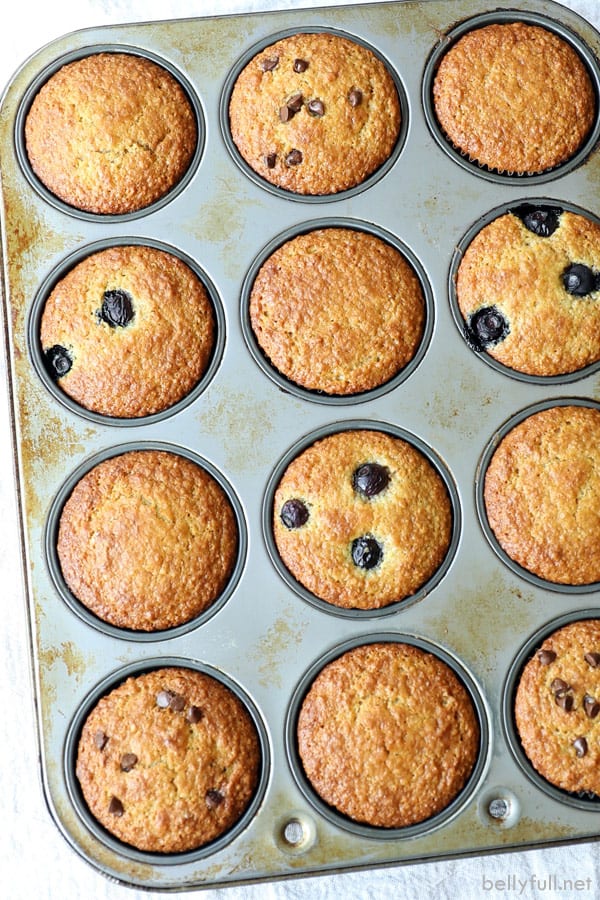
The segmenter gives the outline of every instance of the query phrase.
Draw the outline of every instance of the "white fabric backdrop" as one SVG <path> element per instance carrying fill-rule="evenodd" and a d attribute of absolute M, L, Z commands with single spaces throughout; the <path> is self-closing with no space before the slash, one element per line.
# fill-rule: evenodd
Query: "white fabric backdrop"
<path fill-rule="evenodd" d="M 173 894 L 151 893 L 113 884 L 85 863 L 69 847 L 53 823 L 46 809 L 39 780 L 29 665 L 28 637 L 21 579 L 7 393 L 5 387 L 0 387 L 0 581 L 2 585 L 0 629 L 0 684 L 4 684 L 0 720 L 0 900 L 140 900 L 145 897 L 167 898 Z M 205 890 L 199 895 L 208 900 L 328 900 L 343 893 L 348 900 L 386 900 L 390 898 L 412 900 L 428 895 L 443 899 L 477 900 L 519 897 L 589 900 L 600 898 L 600 844 L 588 843 L 565 847 L 497 855 L 258 885 Z M 75 29 L 119 23 L 278 8 L 301 8 L 337 4 L 334 0 L 152 0 L 11 0 L 0 28 L 0 86 L 5 85 L 22 62 L 44 44 Z M 562 0 L 564 5 L 576 10 L 600 29 L 600 0 Z M 561 890 L 550 888 L 565 879 L 578 882 L 579 889 Z M 4 353 L 0 360 L 0 381 L 6 385 Z M 497 4 L 490 0 L 490 10 Z"/>

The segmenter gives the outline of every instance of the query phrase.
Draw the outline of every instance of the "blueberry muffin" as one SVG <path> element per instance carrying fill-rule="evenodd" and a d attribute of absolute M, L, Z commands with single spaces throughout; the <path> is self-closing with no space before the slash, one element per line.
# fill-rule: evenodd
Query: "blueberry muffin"
<path fill-rule="evenodd" d="M 585 65 L 570 44 L 551 31 L 540 26 L 518 21 L 504 24 L 492 24 L 469 31 L 456 41 L 441 59 L 433 84 L 433 100 L 435 113 L 441 128 L 452 145 L 471 160 L 495 170 L 511 173 L 537 174 L 566 162 L 580 149 L 591 130 L 597 112 L 593 86 Z"/>
<path fill-rule="evenodd" d="M 525 666 L 519 681 L 514 704 L 515 721 L 523 750 L 537 772 L 554 786 L 570 792 L 585 792 L 600 796 L 600 661 L 600 620 L 582 620 L 564 626 L 546 638 Z"/>
<path fill-rule="evenodd" d="M 467 248 L 459 265 L 456 278 L 456 299 L 463 317 L 467 340 L 476 351 L 484 351 L 500 363 L 518 372 L 534 376 L 559 376 L 578 371 L 600 359 L 600 225 L 584 216 L 549 205 L 534 205 L 525 203 L 500 216 L 482 228 Z"/>
<path fill-rule="evenodd" d="M 400 252 L 377 236 L 349 228 L 325 228 L 296 236 L 277 249 L 261 266 L 251 290 L 249 308 L 251 325 L 259 345 L 273 366 L 288 379 L 305 388 L 334 395 L 349 395 L 373 389 L 388 381 L 408 364 L 418 349 L 424 330 L 425 306 L 421 284 L 413 269 Z"/>
<path fill-rule="evenodd" d="M 251 802 L 258 784 L 261 762 L 259 738 L 252 718 L 239 698 L 221 682 L 204 673 L 187 668 L 167 667 L 129 678 L 98 701 L 84 723 L 78 745 L 76 773 L 87 807 L 100 824 L 119 840 L 142 851 L 167 854 L 195 850 L 222 836 L 237 823 Z"/>
<path fill-rule="evenodd" d="M 228 582 L 237 558 L 238 532 L 235 513 L 225 492 L 209 472 L 191 460 L 170 451 L 146 449 L 128 451 L 98 463 L 78 481 L 65 503 L 60 515 L 56 551 L 62 574 L 72 594 L 100 619 L 117 627 L 149 632 L 162 630 L 186 623 L 209 608 L 222 593 Z"/>
<path fill-rule="evenodd" d="M 381 431 L 357 429 L 332 434 L 317 441 L 302 452 L 288 465 L 275 491 L 273 511 L 273 535 L 281 560 L 295 579 L 316 597 L 338 607 L 368 610 L 384 607 L 413 595 L 433 576 L 445 558 L 450 545 L 453 521 L 451 500 L 442 477 L 425 456 L 410 443 Z"/>
<path fill-rule="evenodd" d="M 436 656 L 412 645 L 392 642 L 363 645 L 349 651 L 324 667 L 311 685 L 303 701 L 297 723 L 298 750 L 306 776 L 317 794 L 327 804 L 354 821 L 382 828 L 400 828 L 420 823 L 441 812 L 458 796 L 472 772 L 479 752 L 479 724 L 472 700 L 466 689 L 450 667 Z"/>
<path fill-rule="evenodd" d="M 567 585 L 590 585 L 600 580 L 600 410 L 583 406 L 566 405 L 553 407 L 530 415 L 510 430 L 500 442 L 491 459 L 484 477 L 484 502 L 488 522 L 500 546 L 511 559 L 534 575 L 553 583 Z"/>
<path fill-rule="evenodd" d="M 263 179 L 286 190 L 305 195 L 334 194 L 360 184 L 390 157 L 400 133 L 401 107 L 395 83 L 384 63 L 367 47 L 335 33 L 298 33 L 284 38 L 263 49 L 246 65 L 237 78 L 230 97 L 229 116 L 231 137 L 243 159 Z"/>
<path fill-rule="evenodd" d="M 198 128 L 194 110 L 186 93 L 172 74 L 151 60 L 129 53 L 98 53 L 66 64 L 48 79 L 35 96 L 25 122 L 26 153 L 34 173 L 46 188 L 63 202 L 76 209 L 97 214 L 122 214 L 135 212 L 162 198 L 181 180 L 194 155 L 198 139 Z"/>
<path fill-rule="evenodd" d="M 190 267 L 173 254 L 147 246 L 115 246 L 90 255 L 68 272 L 55 286 L 46 300 L 40 321 L 40 339 L 44 362 L 48 373 L 66 395 L 84 408 L 98 414 L 126 419 L 141 417 L 164 411 L 186 397 L 204 375 L 212 358 L 216 337 L 216 326 L 213 306 L 204 285 Z"/>

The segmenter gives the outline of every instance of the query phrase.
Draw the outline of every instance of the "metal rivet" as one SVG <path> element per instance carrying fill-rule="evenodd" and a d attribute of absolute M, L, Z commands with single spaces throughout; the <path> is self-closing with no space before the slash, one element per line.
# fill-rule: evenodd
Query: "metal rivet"
<path fill-rule="evenodd" d="M 283 831 L 283 837 L 287 844 L 294 847 L 300 845 L 303 841 L 305 837 L 304 828 L 301 822 L 296 819 L 291 819 L 285 824 Z"/>
<path fill-rule="evenodd" d="M 489 815 L 493 818 L 498 820 L 507 818 L 510 811 L 510 805 L 504 798 L 496 798 L 490 801 L 488 808 Z"/>

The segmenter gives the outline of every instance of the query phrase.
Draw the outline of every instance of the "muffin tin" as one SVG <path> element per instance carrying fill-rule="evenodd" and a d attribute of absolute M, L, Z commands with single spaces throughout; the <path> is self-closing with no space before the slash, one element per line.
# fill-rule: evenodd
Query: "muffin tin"
<path fill-rule="evenodd" d="M 510 705 L 516 672 L 544 634 L 566 619 L 599 615 L 598 585 L 582 591 L 557 590 L 523 577 L 493 549 L 480 514 L 479 491 L 487 454 L 513 416 L 537 404 L 573 401 L 595 404 L 600 392 L 596 367 L 565 379 L 524 379 L 489 365 L 467 345 L 452 305 L 452 271 L 465 240 L 492 211 L 533 198 L 596 215 L 600 193 L 599 116 L 585 147 L 571 163 L 538 177 L 493 174 L 460 158 L 445 145 L 432 120 L 430 81 L 437 57 L 466 23 L 523 19 L 555 29 L 579 47 L 600 96 L 600 35 L 577 15 L 549 0 L 520 0 L 513 10 L 479 0 L 411 1 L 107 27 L 76 32 L 47 45 L 23 65 L 4 93 L 0 131 L 2 193 L 4 313 L 25 580 L 43 785 L 55 823 L 75 851 L 112 880 L 147 889 L 179 890 L 266 880 L 593 839 L 600 835 L 600 809 L 595 801 L 573 803 L 532 774 L 517 745 Z M 264 776 L 252 807 L 232 833 L 195 853 L 165 857 L 135 851 L 111 838 L 89 818 L 74 778 L 74 744 L 88 705 L 128 674 L 170 664 L 189 665 L 219 676 L 247 702 L 261 735 Z M 66 598 L 53 559 L 56 512 L 79 472 L 123 447 L 163 446 L 200 459 L 231 491 L 244 540 L 231 588 L 210 614 L 182 629 L 150 635 L 101 627 Z M 433 650 L 457 670 L 474 698 L 481 726 L 481 753 L 468 786 L 445 813 L 417 827 L 386 832 L 346 822 L 318 802 L 305 782 L 296 753 L 293 722 L 303 693 L 319 668 L 350 646 L 378 640 L 403 640 Z M 272 493 L 280 467 L 315 437 L 356 424 L 401 433 L 430 454 L 445 475 L 455 509 L 455 530 L 447 564 L 417 597 L 373 614 L 349 613 L 313 601 L 282 576 L 270 532 Z M 220 343 L 209 378 L 186 402 L 147 420 L 104 419 L 69 403 L 44 377 L 37 337 L 40 303 L 59 273 L 93 249 L 123 242 L 145 242 L 170 248 L 193 262 L 209 287 L 219 320 Z M 427 293 L 427 333 L 415 366 L 381 390 L 341 400 L 299 391 L 269 371 L 253 344 L 247 321 L 247 291 L 265 249 L 316 224 L 355 225 L 393 238 L 417 268 Z M 388 62 L 399 86 L 405 117 L 397 152 L 386 166 L 360 188 L 329 197 L 300 197 L 265 186 L 240 163 L 227 130 L 227 98 L 234 74 L 255 50 L 288 33 L 314 29 L 339 31 L 371 46 Z M 191 169 L 171 197 L 129 217 L 81 214 L 48 196 L 28 170 L 22 135 L 24 116 L 36 87 L 66 60 L 107 48 L 150 55 L 183 79 L 197 111 L 202 139 Z"/>

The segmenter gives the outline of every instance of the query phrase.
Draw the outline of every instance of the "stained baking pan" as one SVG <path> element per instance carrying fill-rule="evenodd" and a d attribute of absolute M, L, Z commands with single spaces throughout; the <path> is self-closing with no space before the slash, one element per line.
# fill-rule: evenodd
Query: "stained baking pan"
<path fill-rule="evenodd" d="M 575 400 L 594 404 L 600 392 L 596 366 L 566 379 L 525 379 L 486 362 L 464 339 L 452 294 L 456 253 L 497 210 L 534 199 L 597 215 L 600 195 L 599 117 L 577 159 L 540 177 L 501 175 L 476 166 L 447 145 L 432 115 L 431 80 L 439 54 L 472 22 L 524 20 L 546 25 L 568 39 L 581 53 L 599 95 L 600 35 L 580 17 L 549 0 L 522 0 L 500 5 L 479 0 L 422 0 L 105 27 L 72 33 L 43 48 L 22 66 L 4 93 L 0 126 L 4 315 L 22 544 L 43 786 L 54 821 L 74 850 L 109 878 L 140 888 L 184 890 L 596 839 L 600 833 L 598 803 L 573 803 L 533 778 L 516 745 L 509 704 L 516 672 L 539 637 L 567 618 L 596 616 L 600 611 L 597 584 L 584 593 L 558 591 L 525 577 L 495 552 L 478 511 L 482 462 L 507 422 L 537 404 Z M 134 852 L 95 827 L 81 801 L 72 766 L 77 730 L 90 703 L 119 678 L 175 661 L 213 673 L 245 698 L 259 729 L 264 770 L 257 798 L 235 832 L 198 853 L 168 858 Z M 313 798 L 299 767 L 292 726 L 302 692 L 318 668 L 345 648 L 384 637 L 426 647 L 456 668 L 473 697 L 482 732 L 478 763 L 465 791 L 446 814 L 416 828 L 384 833 L 346 823 Z M 167 446 L 202 462 L 230 492 L 245 536 L 238 565 L 223 603 L 190 626 L 140 638 L 97 625 L 67 595 L 53 560 L 54 519 L 70 483 L 96 459 L 107 458 L 124 446 Z M 278 566 L 268 523 L 274 480 L 285 461 L 314 438 L 358 423 L 404 436 L 431 455 L 453 496 L 455 531 L 444 570 L 411 602 L 395 604 L 376 615 L 348 615 L 312 600 Z M 125 242 L 167 246 L 192 263 L 209 286 L 221 336 L 207 379 L 184 404 L 147 420 L 107 421 L 65 401 L 45 376 L 36 337 L 41 303 L 58 275 L 93 249 Z M 427 325 L 422 350 L 412 366 L 384 389 L 335 402 L 293 388 L 271 370 L 253 342 L 247 318 L 247 292 L 261 259 L 284 238 L 319 224 L 347 224 L 388 237 L 412 261 L 426 293 Z M 403 130 L 391 161 L 357 191 L 310 199 L 275 190 L 246 170 L 228 134 L 227 100 L 235 74 L 255 50 L 298 30 L 335 30 L 373 47 L 393 71 L 403 106 Z M 37 86 L 64 62 L 106 47 L 147 55 L 178 75 L 193 101 L 200 134 L 196 158 L 172 197 L 133 215 L 112 217 L 80 214 L 53 200 L 30 173 L 23 147 L 23 118 Z"/>

